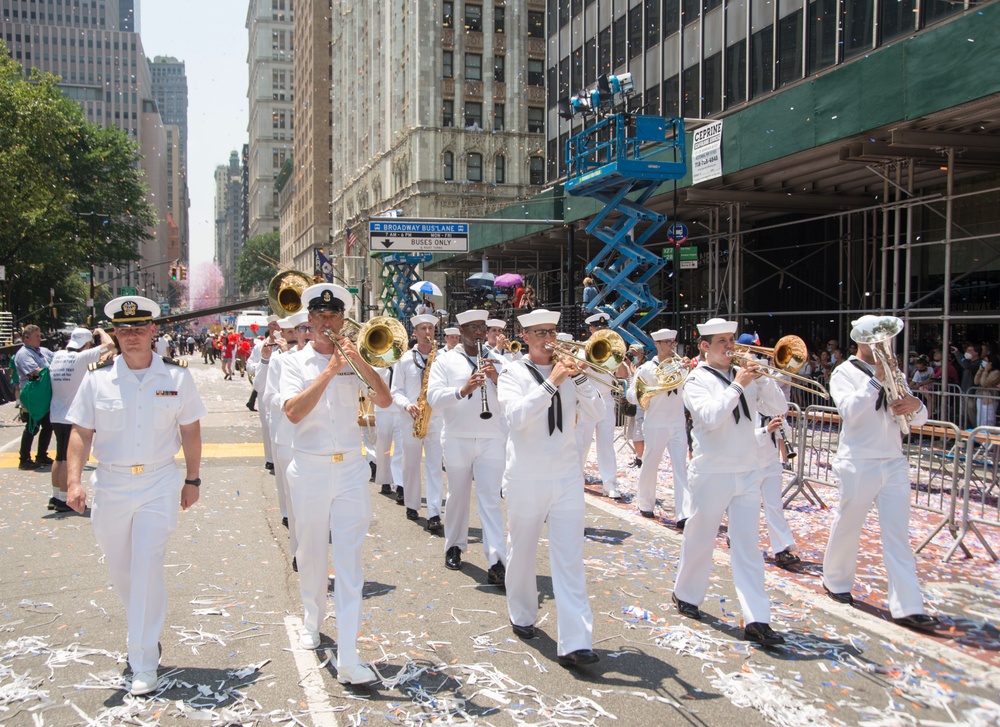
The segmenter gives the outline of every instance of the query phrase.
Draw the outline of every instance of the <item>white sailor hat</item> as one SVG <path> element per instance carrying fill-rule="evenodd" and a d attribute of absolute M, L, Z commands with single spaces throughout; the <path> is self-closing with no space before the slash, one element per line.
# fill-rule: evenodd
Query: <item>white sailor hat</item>
<path fill-rule="evenodd" d="M 307 287 L 303 292 L 301 298 L 303 307 L 310 311 L 317 310 L 332 311 L 336 312 L 347 309 L 353 305 L 352 295 L 342 286 L 329 283 L 320 283 Z"/>
<path fill-rule="evenodd" d="M 159 312 L 159 305 L 151 299 L 141 296 L 128 295 L 115 298 L 108 302 L 104 308 L 105 315 L 110 318 L 114 327 L 124 327 L 143 326 L 149 323 Z"/>
<path fill-rule="evenodd" d="M 606 324 L 609 319 L 609 315 L 603 312 L 598 312 L 586 318 L 585 321 L 588 325 L 594 326 L 598 326 L 602 324 Z"/>
<path fill-rule="evenodd" d="M 659 329 L 651 334 L 652 341 L 666 341 L 675 340 L 677 335 L 677 331 L 670 329 Z"/>
<path fill-rule="evenodd" d="M 301 325 L 308 323 L 308 311 L 302 310 L 290 316 L 286 319 L 290 325 L 291 328 L 295 328 Z"/>
<path fill-rule="evenodd" d="M 470 323 L 477 322 L 485 322 L 488 318 L 488 313 L 486 310 L 478 309 L 471 309 L 457 314 L 456 317 L 459 326 L 463 326 Z"/>
<path fill-rule="evenodd" d="M 729 333 L 734 334 L 738 327 L 737 322 L 727 321 L 721 318 L 713 318 L 702 324 L 697 325 L 698 331 L 700 336 L 706 336 Z"/>
<path fill-rule="evenodd" d="M 428 323 L 435 326 L 438 322 L 436 315 L 426 314 L 421 314 L 410 317 L 410 322 L 413 327 L 419 324 Z"/>
<path fill-rule="evenodd" d="M 555 338 L 559 341 L 570 342 L 574 340 L 572 334 L 565 332 L 558 332 Z"/>
<path fill-rule="evenodd" d="M 288 317 L 280 318 L 276 321 L 281 329 L 290 329 L 294 328 L 294 324 L 291 321 L 291 316 Z"/>
<path fill-rule="evenodd" d="M 506 328 L 506 321 L 499 319 L 488 319 L 486 322 L 488 328 L 494 328 L 494 327 L 502 329 Z"/>
<path fill-rule="evenodd" d="M 522 327 L 526 329 L 535 326 L 548 324 L 553 325 L 558 324 L 561 314 L 557 311 L 551 311 L 544 309 L 536 309 L 531 312 L 523 315 L 518 316 L 518 320 Z"/>
<path fill-rule="evenodd" d="M 266 317 L 266 321 L 269 325 L 271 323 L 275 323 L 279 322 L 279 319 L 277 315 L 269 315 Z"/>
<path fill-rule="evenodd" d="M 444 329 L 444 336 L 456 335 L 460 335 L 460 330 L 456 327 L 449 327 Z"/>
<path fill-rule="evenodd" d="M 69 340 L 66 345 L 66 349 L 79 351 L 89 344 L 93 342 L 93 332 L 83 327 L 76 327 L 72 332 Z"/>

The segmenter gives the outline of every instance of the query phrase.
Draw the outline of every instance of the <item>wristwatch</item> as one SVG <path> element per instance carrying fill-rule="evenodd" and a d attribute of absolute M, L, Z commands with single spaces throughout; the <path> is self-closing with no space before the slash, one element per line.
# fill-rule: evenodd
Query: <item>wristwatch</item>
<path fill-rule="evenodd" d="M 202 482 L 201 477 L 193 479 L 185 479 L 184 482 L 185 485 L 191 485 L 199 488 Z"/>

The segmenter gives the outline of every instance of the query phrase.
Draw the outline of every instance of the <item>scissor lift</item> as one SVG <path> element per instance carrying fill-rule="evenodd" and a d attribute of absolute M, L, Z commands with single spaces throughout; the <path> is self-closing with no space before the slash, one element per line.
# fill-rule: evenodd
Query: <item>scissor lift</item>
<path fill-rule="evenodd" d="M 403 321 L 409 330 L 409 318 L 415 315 L 420 299 L 409 287 L 420 280 L 415 270 L 418 264 L 429 262 L 433 255 L 426 253 L 417 254 L 395 253 L 384 254 L 381 260 L 383 265 L 380 275 L 382 284 L 381 301 L 385 313 Z"/>
<path fill-rule="evenodd" d="M 604 312 L 610 316 L 609 327 L 619 332 L 628 343 L 637 343 L 653 348 L 652 338 L 642 328 L 652 322 L 666 304 L 651 294 L 649 282 L 666 264 L 663 258 L 643 247 L 667 220 L 666 216 L 643 206 L 664 182 L 684 177 L 687 170 L 683 119 L 616 112 L 567 140 L 566 149 L 567 175 L 566 192 L 571 195 L 594 198 L 605 205 L 588 225 L 585 231 L 604 242 L 604 248 L 587 264 L 586 272 L 604 284 L 597 296 L 587 304 L 587 313 Z M 633 234 L 638 222 L 650 222 L 649 227 L 636 239 Z M 613 222 L 607 222 L 613 211 L 620 214 Z"/>

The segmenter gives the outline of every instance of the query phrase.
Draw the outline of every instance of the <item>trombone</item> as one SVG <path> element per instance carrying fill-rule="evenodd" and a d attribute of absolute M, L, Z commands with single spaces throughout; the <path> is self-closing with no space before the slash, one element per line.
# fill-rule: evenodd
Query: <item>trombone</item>
<path fill-rule="evenodd" d="M 585 376 L 610 388 L 613 394 L 622 395 L 621 387 L 616 380 L 616 373 L 626 357 L 626 346 L 621 336 L 615 332 L 607 329 L 594 332 L 586 342 L 560 341 L 545 344 L 547 348 L 557 354 L 578 358 L 578 354 L 583 351 L 587 366 L 595 372 L 611 378 L 610 382 L 600 376 L 596 376 L 586 370 L 580 370 Z"/>
<path fill-rule="evenodd" d="M 732 365 L 742 367 L 749 363 L 757 363 L 763 376 L 777 380 L 783 380 L 786 376 L 791 386 L 820 396 L 825 399 L 829 399 L 830 395 L 824 386 L 818 382 L 798 374 L 808 360 L 808 352 L 805 342 L 797 336 L 789 335 L 778 340 L 774 347 L 770 348 L 745 344 L 735 344 L 732 351 L 726 351 Z M 751 358 L 750 354 L 756 354 L 771 359 L 772 364 L 764 364 Z"/>

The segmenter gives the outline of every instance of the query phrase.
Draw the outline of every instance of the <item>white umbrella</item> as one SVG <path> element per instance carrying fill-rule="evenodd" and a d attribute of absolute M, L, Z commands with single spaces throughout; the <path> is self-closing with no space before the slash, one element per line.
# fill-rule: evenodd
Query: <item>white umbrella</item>
<path fill-rule="evenodd" d="M 439 296 L 444 295 L 437 285 L 429 281 L 417 281 L 410 286 L 410 290 L 411 290 L 421 295 L 429 295 Z"/>

